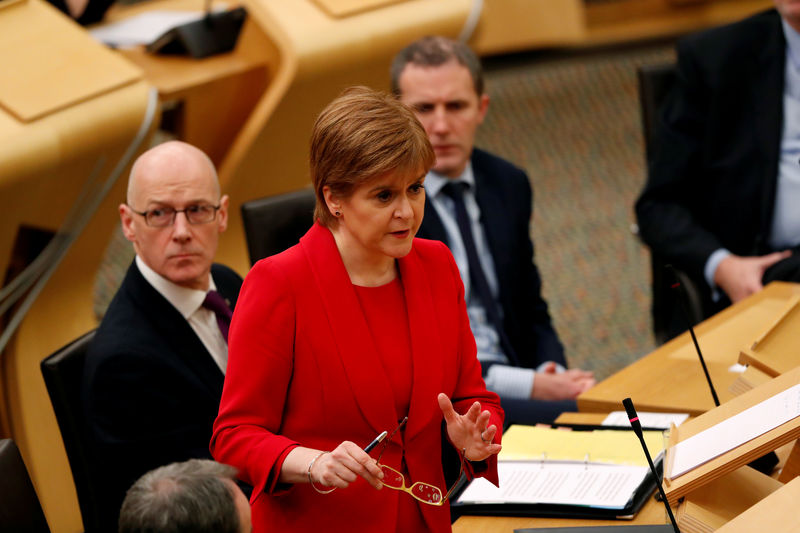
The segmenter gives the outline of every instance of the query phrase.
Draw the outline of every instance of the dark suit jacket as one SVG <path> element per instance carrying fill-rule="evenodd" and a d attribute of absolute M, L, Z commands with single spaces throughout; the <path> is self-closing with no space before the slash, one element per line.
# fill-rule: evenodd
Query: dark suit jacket
<path fill-rule="evenodd" d="M 89 349 L 84 372 L 84 409 L 99 471 L 107 483 L 108 531 L 115 531 L 119 507 L 126 491 L 139 476 L 156 467 L 191 458 L 210 458 L 208 445 L 222 390 L 224 376 L 205 347 L 181 314 L 145 280 L 134 262 L 129 268 L 123 283 L 111 303 Z M 212 274 L 218 290 L 234 307 L 242 280 L 236 273 L 224 266 L 213 265 Z"/>
<path fill-rule="evenodd" d="M 529 231 L 532 213 L 533 195 L 529 179 L 523 171 L 503 159 L 474 148 L 471 158 L 476 185 L 475 196 L 481 212 L 481 220 L 493 259 L 499 286 L 499 301 L 503 310 L 505 332 L 523 367 L 534 368 L 544 362 L 552 360 L 566 366 L 563 348 L 552 325 L 547 306 L 541 295 L 541 279 L 533 259 L 533 244 Z M 418 233 L 419 237 L 438 240 L 448 244 L 448 237 L 436 210 L 429 205 Z"/>
<path fill-rule="evenodd" d="M 445 488 L 441 449 L 451 447 L 442 436 L 442 414 L 436 401 L 439 392 L 449 395 L 457 412 L 464 413 L 476 400 L 491 413 L 490 423 L 502 427 L 503 415 L 497 395 L 485 389 L 463 298 L 463 285 L 451 254 L 442 243 L 415 239 L 410 253 L 397 261 L 407 306 L 413 374 L 413 384 L 408 413 L 397 412 L 391 389 L 392 378 L 383 367 L 359 301 L 330 231 L 316 223 L 297 245 L 280 254 L 260 261 L 248 273 L 231 327 L 228 371 L 211 448 L 216 460 L 239 467 L 239 477 L 254 487 L 251 499 L 255 530 L 307 532 L 356 530 L 371 531 L 393 530 L 399 508 L 409 503 L 409 495 L 391 489 L 375 490 L 360 478 L 347 488 L 322 497 L 307 483 L 286 487 L 275 483 L 285 456 L 296 444 L 329 451 L 346 440 L 365 445 L 380 432 L 393 429 L 404 415 L 409 415 L 405 430 L 391 439 L 381 459 L 384 465 L 407 468 L 409 483 L 421 481 Z M 420 513 L 411 513 L 409 531 L 450 531 L 449 507 L 418 504 Z M 483 475 L 497 484 L 495 455 L 484 464 Z M 479 462 L 465 466 L 471 474 Z"/>
<path fill-rule="evenodd" d="M 655 139 L 655 150 L 646 186 L 636 205 L 640 233 L 645 242 L 668 262 L 675 264 L 708 289 L 703 276 L 705 262 L 713 251 L 723 247 L 738 255 L 760 255 L 770 252 L 769 239 L 773 214 L 781 137 L 785 56 L 785 41 L 778 12 L 771 10 L 738 22 L 685 38 L 678 43 L 678 68 L 676 85 L 663 108 Z"/>

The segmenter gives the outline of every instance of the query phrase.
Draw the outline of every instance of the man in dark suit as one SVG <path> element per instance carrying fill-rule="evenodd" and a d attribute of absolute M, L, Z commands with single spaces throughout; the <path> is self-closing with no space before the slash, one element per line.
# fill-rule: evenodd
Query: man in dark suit
<path fill-rule="evenodd" d="M 425 183 L 427 200 L 426 211 L 418 236 L 444 241 L 453 253 L 464 281 L 469 317 L 488 388 L 499 394 L 508 420 L 518 422 L 550 421 L 564 410 L 575 410 L 574 397 L 595 384 L 592 374 L 581 370 L 567 370 L 562 346 L 552 325 L 546 304 L 541 295 L 541 281 L 533 259 L 533 244 L 529 234 L 532 209 L 532 192 L 529 180 L 523 171 L 495 156 L 474 148 L 475 133 L 488 109 L 489 97 L 484 91 L 480 61 L 466 45 L 440 37 L 426 37 L 411 44 L 396 56 L 392 65 L 392 86 L 399 99 L 411 107 L 425 128 L 436 154 L 436 162 Z"/>
<path fill-rule="evenodd" d="M 137 255 L 108 309 L 89 350 L 84 373 L 84 405 L 90 438 L 94 441 L 95 464 L 108 484 L 104 494 L 108 531 L 116 530 L 118 513 L 126 490 L 145 472 L 162 465 L 191 458 L 210 458 L 208 446 L 220 399 L 227 360 L 227 328 L 242 280 L 230 269 L 213 263 L 220 234 L 227 228 L 228 196 L 221 196 L 214 165 L 202 151 L 182 142 L 167 142 L 147 151 L 134 163 L 129 180 L 127 202 L 119 207 L 123 232 L 132 243 Z"/>
<path fill-rule="evenodd" d="M 800 244 L 800 163 L 800 121 L 796 120 L 800 95 L 800 3 L 795 0 L 776 0 L 777 9 L 761 13 L 739 22 L 685 38 L 677 44 L 678 60 L 676 82 L 662 109 L 648 181 L 636 205 L 640 233 L 645 242 L 666 260 L 683 270 L 703 288 L 708 309 L 713 312 L 760 290 L 764 283 L 776 279 L 797 280 L 798 256 L 789 250 Z"/>

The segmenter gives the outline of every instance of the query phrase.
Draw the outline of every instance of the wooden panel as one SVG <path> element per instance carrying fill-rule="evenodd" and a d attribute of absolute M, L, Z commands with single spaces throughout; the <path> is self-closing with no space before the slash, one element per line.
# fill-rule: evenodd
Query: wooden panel
<path fill-rule="evenodd" d="M 592 45 L 678 35 L 732 22 L 774 6 L 772 0 L 713 0 L 702 2 L 694 2 L 687 5 L 674 5 L 665 0 L 606 0 L 594 1 L 586 0 L 586 13 L 587 37 L 583 44 Z"/>
<path fill-rule="evenodd" d="M 354 15 L 362 12 L 387 6 L 393 4 L 402 2 L 407 0 L 314 0 L 314 2 L 328 14 L 335 17 L 344 17 Z"/>
<path fill-rule="evenodd" d="M 717 533 L 750 533 L 756 531 L 768 531 L 772 533 L 792 533 L 800 531 L 800 515 L 797 511 L 797 505 L 800 500 L 800 479 L 795 479 L 776 491 L 719 529 Z"/>
<path fill-rule="evenodd" d="M 484 0 L 483 7 L 478 25 L 469 41 L 469 45 L 480 55 L 498 54 L 545 47 L 570 45 L 578 43 L 585 39 L 584 8 L 582 0 Z"/>
<path fill-rule="evenodd" d="M 65 32 L 65 17 L 53 7 L 39 0 L 16 0 L 0 3 L 0 49 L 26 52 L 5 54 L 3 58 L 3 71 L 14 74 L 0 76 L 0 105 L 19 119 L 27 122 L 141 79 L 142 72 L 95 41 L 76 26 Z"/>
<path fill-rule="evenodd" d="M 716 530 L 783 486 L 780 482 L 749 467 L 743 467 L 711 482 L 687 496 L 675 511 L 676 520 L 683 531 L 691 532 Z"/>
<path fill-rule="evenodd" d="M 621 409 L 621 399 L 629 395 L 640 411 L 683 412 L 696 416 L 715 406 L 688 332 L 659 347 L 653 352 L 616 373 L 578 397 L 578 410 L 606 412 Z M 697 326 L 696 331 L 701 349 L 706 359 L 710 374 L 720 400 L 723 404 L 735 396 L 728 390 L 740 375 L 728 369 L 737 362 L 741 347 L 749 345 L 784 311 L 787 300 L 800 293 L 800 284 L 774 282 L 758 293 L 726 309 Z"/>
<path fill-rule="evenodd" d="M 761 335 L 748 347 L 741 351 L 739 359 L 740 363 L 750 365 L 773 377 L 788 371 L 800 365 L 800 357 L 798 353 L 798 332 L 800 332 L 800 295 L 788 302 L 785 309 Z"/>

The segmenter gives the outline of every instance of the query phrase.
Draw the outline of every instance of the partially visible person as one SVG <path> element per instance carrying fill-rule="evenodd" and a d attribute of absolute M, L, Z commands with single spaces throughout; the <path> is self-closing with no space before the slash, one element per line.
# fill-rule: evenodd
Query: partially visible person
<path fill-rule="evenodd" d="M 331 103 L 317 118 L 311 138 L 310 170 L 317 197 L 314 225 L 294 248 L 258 262 L 246 277 L 231 329 L 230 363 L 211 446 L 215 459 L 238 467 L 240 478 L 254 487 L 251 498 L 254 528 L 301 532 L 336 531 L 450 532 L 449 491 L 445 473 L 480 475 L 497 484 L 496 455 L 499 451 L 503 414 L 498 397 L 484 386 L 463 299 L 463 286 L 451 254 L 442 243 L 414 238 L 424 213 L 426 173 L 435 157 L 423 128 L 410 110 L 389 95 L 352 87 Z M 363 448 L 385 430 L 389 434 L 371 455 Z"/>
<path fill-rule="evenodd" d="M 800 281 L 800 210 L 800 122 L 795 119 L 800 108 L 800 6 L 798 0 L 775 0 L 776 8 L 738 22 L 686 37 L 677 43 L 677 80 L 661 111 L 647 183 L 635 206 L 640 234 L 653 251 L 688 274 L 701 289 L 708 315 L 761 290 L 771 280 Z M 669 337 L 685 330 L 685 319 L 678 315 Z"/>
<path fill-rule="evenodd" d="M 85 26 L 99 22 L 103 19 L 104 15 L 114 2 L 114 0 L 48 0 L 48 2 L 78 23 Z"/>
<path fill-rule="evenodd" d="M 236 468 L 209 460 L 192 459 L 184 462 L 168 464 L 151 471 L 139 478 L 127 492 L 121 508 L 118 533 L 250 533 L 252 529 L 250 507 L 246 497 L 235 482 Z"/>
<path fill-rule="evenodd" d="M 421 237 L 439 240 L 447 244 L 455 257 L 465 287 L 468 312 L 487 386 L 500 395 L 508 421 L 524 423 L 550 422 L 564 411 L 577 411 L 575 397 L 596 384 L 592 373 L 578 369 L 564 370 L 567 365 L 563 347 L 552 324 L 547 305 L 541 294 L 542 281 L 533 259 L 533 244 L 530 234 L 533 201 L 530 181 L 524 172 L 510 163 L 474 146 L 476 131 L 483 122 L 489 106 L 480 61 L 468 45 L 442 37 L 432 36 L 413 42 L 396 55 L 391 68 L 392 88 L 400 100 L 412 108 L 425 129 L 435 152 L 436 162 L 425 179 L 429 205 L 419 232 Z"/>
<path fill-rule="evenodd" d="M 126 203 L 119 206 L 123 234 L 132 242 L 136 256 L 101 322 L 87 355 L 83 379 L 83 401 L 89 437 L 93 446 L 93 460 L 105 483 L 102 506 L 107 531 L 116 529 L 119 509 L 126 490 L 145 472 L 162 465 L 191 458 L 210 458 L 208 443 L 219 404 L 227 362 L 227 327 L 242 279 L 227 267 L 213 263 L 220 235 L 227 227 L 228 197 L 221 195 L 214 166 L 203 152 L 185 143 L 174 141 L 156 146 L 139 157 L 131 168 Z"/>

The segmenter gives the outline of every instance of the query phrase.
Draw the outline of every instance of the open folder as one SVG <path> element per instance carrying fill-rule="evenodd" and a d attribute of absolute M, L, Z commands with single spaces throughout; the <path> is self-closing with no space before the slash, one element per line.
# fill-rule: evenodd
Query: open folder
<path fill-rule="evenodd" d="M 585 431 L 556 428 L 513 425 L 503 435 L 503 448 L 498 457 L 499 489 L 484 479 L 479 478 L 468 483 L 451 504 L 457 514 L 476 514 L 613 518 L 631 518 L 655 489 L 655 480 L 648 467 L 637 437 L 631 430 L 597 430 Z M 644 437 L 649 450 L 659 466 L 664 444 L 661 431 L 647 431 Z"/>

